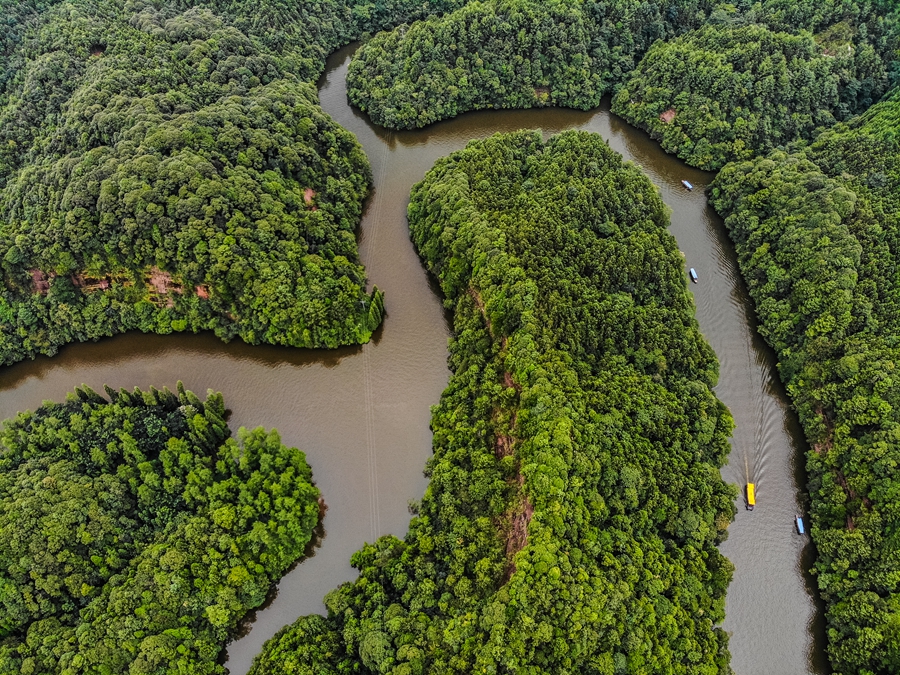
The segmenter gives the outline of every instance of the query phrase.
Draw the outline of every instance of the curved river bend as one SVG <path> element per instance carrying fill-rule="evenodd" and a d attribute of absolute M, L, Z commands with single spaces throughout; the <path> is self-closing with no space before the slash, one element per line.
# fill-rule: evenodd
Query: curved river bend
<path fill-rule="evenodd" d="M 776 375 L 774 356 L 754 331 L 752 307 L 737 270 L 734 253 L 721 221 L 707 204 L 702 190 L 713 178 L 664 153 L 653 140 L 610 114 L 607 105 L 589 113 L 556 109 L 476 112 L 414 132 L 392 132 L 376 127 L 346 102 L 345 76 L 352 46 L 331 56 L 320 89 L 321 105 L 342 125 L 357 135 L 372 163 L 375 187 L 361 226 L 360 253 L 371 281 L 385 291 L 387 318 L 370 345 L 327 352 L 221 343 L 211 335 L 128 335 L 64 348 L 57 356 L 19 364 L 0 370 L 0 420 L 39 405 L 43 399 L 61 400 L 76 385 L 125 387 L 174 386 L 178 378 L 200 395 L 208 388 L 223 391 L 233 425 L 276 427 L 285 442 L 305 450 L 328 507 L 320 546 L 280 582 L 276 596 L 249 621 L 244 634 L 229 646 L 227 665 L 233 675 L 244 675 L 265 641 L 300 615 L 323 611 L 323 594 L 356 575 L 348 560 L 361 544 L 387 532 L 403 537 L 409 520 L 406 504 L 424 493 L 423 467 L 431 451 L 430 406 L 438 401 L 449 375 L 446 365 L 448 326 L 441 302 L 409 242 L 405 213 L 411 188 L 439 158 L 465 146 L 468 140 L 523 128 L 541 128 L 547 136 L 573 127 L 601 133 L 613 148 L 641 166 L 658 187 L 672 211 L 672 232 L 701 282 L 692 286 L 702 331 L 718 355 L 722 368 L 717 392 L 737 421 L 730 464 L 722 470 L 725 480 L 743 486 L 749 475 L 757 485 L 757 508 L 750 514 L 740 497 L 737 517 L 721 550 L 737 567 L 728 594 L 725 628 L 731 635 L 732 665 L 737 675 L 825 673 L 822 616 L 803 570 L 811 566 L 811 544 L 793 530 L 793 517 L 802 510 L 803 438 Z M 683 189 L 682 178 L 697 186 L 692 193 Z"/>

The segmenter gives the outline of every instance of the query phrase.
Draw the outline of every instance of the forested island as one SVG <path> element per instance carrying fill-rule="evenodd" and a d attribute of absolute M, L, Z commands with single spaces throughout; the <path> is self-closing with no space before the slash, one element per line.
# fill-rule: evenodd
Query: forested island
<path fill-rule="evenodd" d="M 677 245 L 667 231 L 668 215 L 655 187 L 636 167 L 624 163 L 599 135 L 570 131 L 543 142 L 539 133 L 522 131 L 477 142 L 439 162 L 414 189 L 408 213 L 413 239 L 427 267 L 437 276 L 454 320 L 450 383 L 433 414 L 434 455 L 428 466 L 430 484 L 404 540 L 386 536 L 360 550 L 352 559 L 361 577 L 327 595 L 328 617 L 304 617 L 268 643 L 252 672 L 381 673 L 486 672 L 580 673 L 649 672 L 670 673 L 728 672 L 727 636 L 719 627 L 732 566 L 716 549 L 734 513 L 735 490 L 718 473 L 728 453 L 731 416 L 710 390 L 717 378 L 717 360 L 698 331 Z"/>
<path fill-rule="evenodd" d="M 0 633 L 0 673 L 6 675 L 100 673 L 173 673 L 224 674 L 218 655 L 247 612 L 263 603 L 277 579 L 301 556 L 319 520 L 318 494 L 302 451 L 282 445 L 276 431 L 240 429 L 232 439 L 221 394 L 209 392 L 204 402 L 179 384 L 177 394 L 164 389 L 106 391 L 108 399 L 83 386 L 62 403 L 50 403 L 6 421 L 0 431 Z"/>

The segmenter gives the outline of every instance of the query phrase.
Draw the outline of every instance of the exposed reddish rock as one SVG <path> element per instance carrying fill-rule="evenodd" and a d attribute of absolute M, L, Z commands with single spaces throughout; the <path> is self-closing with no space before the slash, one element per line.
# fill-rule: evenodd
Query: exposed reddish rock
<path fill-rule="evenodd" d="M 48 277 L 45 273 L 38 269 L 30 269 L 29 272 L 31 275 L 34 292 L 42 294 L 46 294 L 50 288 L 50 279 L 53 277 Z"/>
<path fill-rule="evenodd" d="M 671 108 L 660 114 L 659 119 L 666 124 L 670 123 L 674 120 L 676 116 L 676 112 L 674 108 Z"/>

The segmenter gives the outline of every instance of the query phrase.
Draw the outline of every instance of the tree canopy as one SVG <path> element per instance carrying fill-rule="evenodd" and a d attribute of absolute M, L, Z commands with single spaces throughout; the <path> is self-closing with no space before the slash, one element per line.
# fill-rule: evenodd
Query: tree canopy
<path fill-rule="evenodd" d="M 471 142 L 466 149 L 441 160 L 413 190 L 409 212 L 412 237 L 427 267 L 437 276 L 455 320 L 450 350 L 451 380 L 433 414 L 434 454 L 427 467 L 430 483 L 404 540 L 386 536 L 353 555 L 361 577 L 327 595 L 328 617 L 305 617 L 270 640 L 251 673 L 395 673 L 719 673 L 728 671 L 727 635 L 716 626 L 724 617 L 724 593 L 733 569 L 717 548 L 734 513 L 735 490 L 722 481 L 719 470 L 728 453 L 731 416 L 710 390 L 717 377 L 717 361 L 698 329 L 681 257 L 669 232 L 667 210 L 649 180 L 593 134 L 569 131 L 544 143 L 538 133 L 524 131 Z"/>
<path fill-rule="evenodd" d="M 604 2 L 513 0 L 473 1 L 461 9 L 380 34 L 364 44 L 353 57 L 348 74 L 349 99 L 383 126 L 402 129 L 416 128 L 478 108 L 524 108 L 552 105 L 581 109 L 596 107 L 604 94 L 619 83 L 655 39 L 668 37 L 698 25 L 710 3 L 703 0 L 679 0 L 667 3 L 615 0 Z"/>
<path fill-rule="evenodd" d="M 655 44 L 621 88 L 613 103 L 613 111 L 633 124 L 645 129 L 667 149 L 692 165 L 714 171 L 729 161 L 748 159 L 799 139 L 811 139 L 821 130 L 864 111 L 900 81 L 900 9 L 869 0 L 846 2 L 788 2 L 767 0 L 740 11 L 733 5 L 722 5 L 711 13 L 708 26 L 670 41 Z"/>
<path fill-rule="evenodd" d="M 713 184 L 712 203 L 723 216 L 737 247 L 739 262 L 761 320 L 760 331 L 778 352 L 781 371 L 812 447 L 807 456 L 812 523 L 811 532 L 819 553 L 815 566 L 819 589 L 827 604 L 829 654 L 838 675 L 885 675 L 900 671 L 900 480 L 895 472 L 900 459 L 900 395 L 893 381 L 900 358 L 900 280 L 896 273 L 900 248 L 900 89 L 893 94 L 860 117 L 822 133 L 810 146 L 726 166 Z"/>
<path fill-rule="evenodd" d="M 277 0 L 248 3 L 219 0 L 204 3 L 101 0 L 1 0 L 5 23 L 0 39 L 0 311 L 0 364 L 55 352 L 60 345 L 134 329 L 159 332 L 213 330 L 222 338 L 306 347 L 328 347 L 365 342 L 382 319 L 383 301 L 380 292 L 367 293 L 365 272 L 358 259 L 355 231 L 370 184 L 369 164 L 355 138 L 332 121 L 319 107 L 314 85 L 329 51 L 361 34 L 445 9 L 443 0 L 428 2 L 287 3 Z"/>
<path fill-rule="evenodd" d="M 260 605 L 285 570 L 301 556 L 319 518 L 318 494 L 302 451 L 282 445 L 276 431 L 239 429 L 237 440 L 230 437 L 222 395 L 210 391 L 205 402 L 179 385 L 177 394 L 164 390 L 107 391 L 111 401 L 82 386 L 63 403 L 49 403 L 6 422 L 0 432 L 0 662 L 2 675 L 106 673 L 225 673 L 216 658 L 246 612 Z"/>
<path fill-rule="evenodd" d="M 773 31 L 759 24 L 733 27 L 709 26 L 666 43 L 656 43 L 617 94 L 612 109 L 631 123 L 645 129 L 669 151 L 695 166 L 709 170 L 721 168 L 728 161 L 746 159 L 798 139 L 810 139 L 815 132 L 864 109 L 884 93 L 888 79 L 882 61 L 873 61 L 870 45 L 847 52 L 838 48 L 836 54 L 826 54 L 810 33 L 793 34 Z"/>

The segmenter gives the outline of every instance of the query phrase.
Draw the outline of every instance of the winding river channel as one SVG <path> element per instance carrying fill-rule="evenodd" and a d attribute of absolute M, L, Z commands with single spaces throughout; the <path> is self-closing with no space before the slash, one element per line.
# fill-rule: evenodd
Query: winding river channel
<path fill-rule="evenodd" d="M 232 425 L 277 427 L 284 442 L 305 450 L 327 505 L 322 536 L 312 554 L 283 578 L 273 599 L 249 620 L 244 634 L 229 646 L 227 664 L 232 675 L 244 675 L 265 641 L 301 615 L 323 611 L 323 594 L 356 575 L 348 560 L 363 542 L 390 533 L 403 537 L 409 520 L 408 501 L 421 497 L 427 484 L 422 472 L 430 451 L 429 413 L 447 382 L 447 315 L 409 240 L 405 215 L 410 189 L 439 158 L 465 146 L 468 140 L 523 128 L 540 128 L 547 136 L 570 128 L 599 132 L 613 148 L 643 168 L 672 210 L 671 227 L 689 266 L 697 269 L 700 283 L 691 286 L 702 331 L 718 355 L 722 370 L 716 393 L 731 410 L 736 422 L 730 463 L 722 470 L 725 480 L 743 486 L 749 478 L 757 484 L 757 508 L 746 512 L 742 496 L 723 551 L 737 568 L 728 593 L 725 628 L 731 635 L 732 664 L 736 675 L 825 673 L 823 617 L 807 573 L 813 555 L 811 542 L 794 530 L 794 515 L 803 511 L 803 437 L 776 374 L 774 354 L 755 332 L 752 308 L 723 224 L 707 203 L 703 189 L 714 175 L 692 169 L 665 153 L 647 136 L 609 113 L 608 105 L 587 113 L 554 109 L 470 113 L 416 132 L 391 132 L 377 127 L 346 102 L 345 75 L 353 46 L 333 54 L 320 84 L 320 99 L 326 111 L 359 138 L 372 164 L 375 186 L 360 229 L 360 251 L 371 282 L 385 291 L 387 318 L 370 345 L 325 352 L 221 343 L 211 335 L 124 335 L 94 343 L 67 346 L 56 356 L 19 364 L 0 370 L 0 420 L 47 400 L 61 400 L 75 385 L 126 387 L 173 386 L 180 379 L 200 396 L 208 387 L 224 393 Z M 683 178 L 696 185 L 692 193 L 680 186 Z"/>

